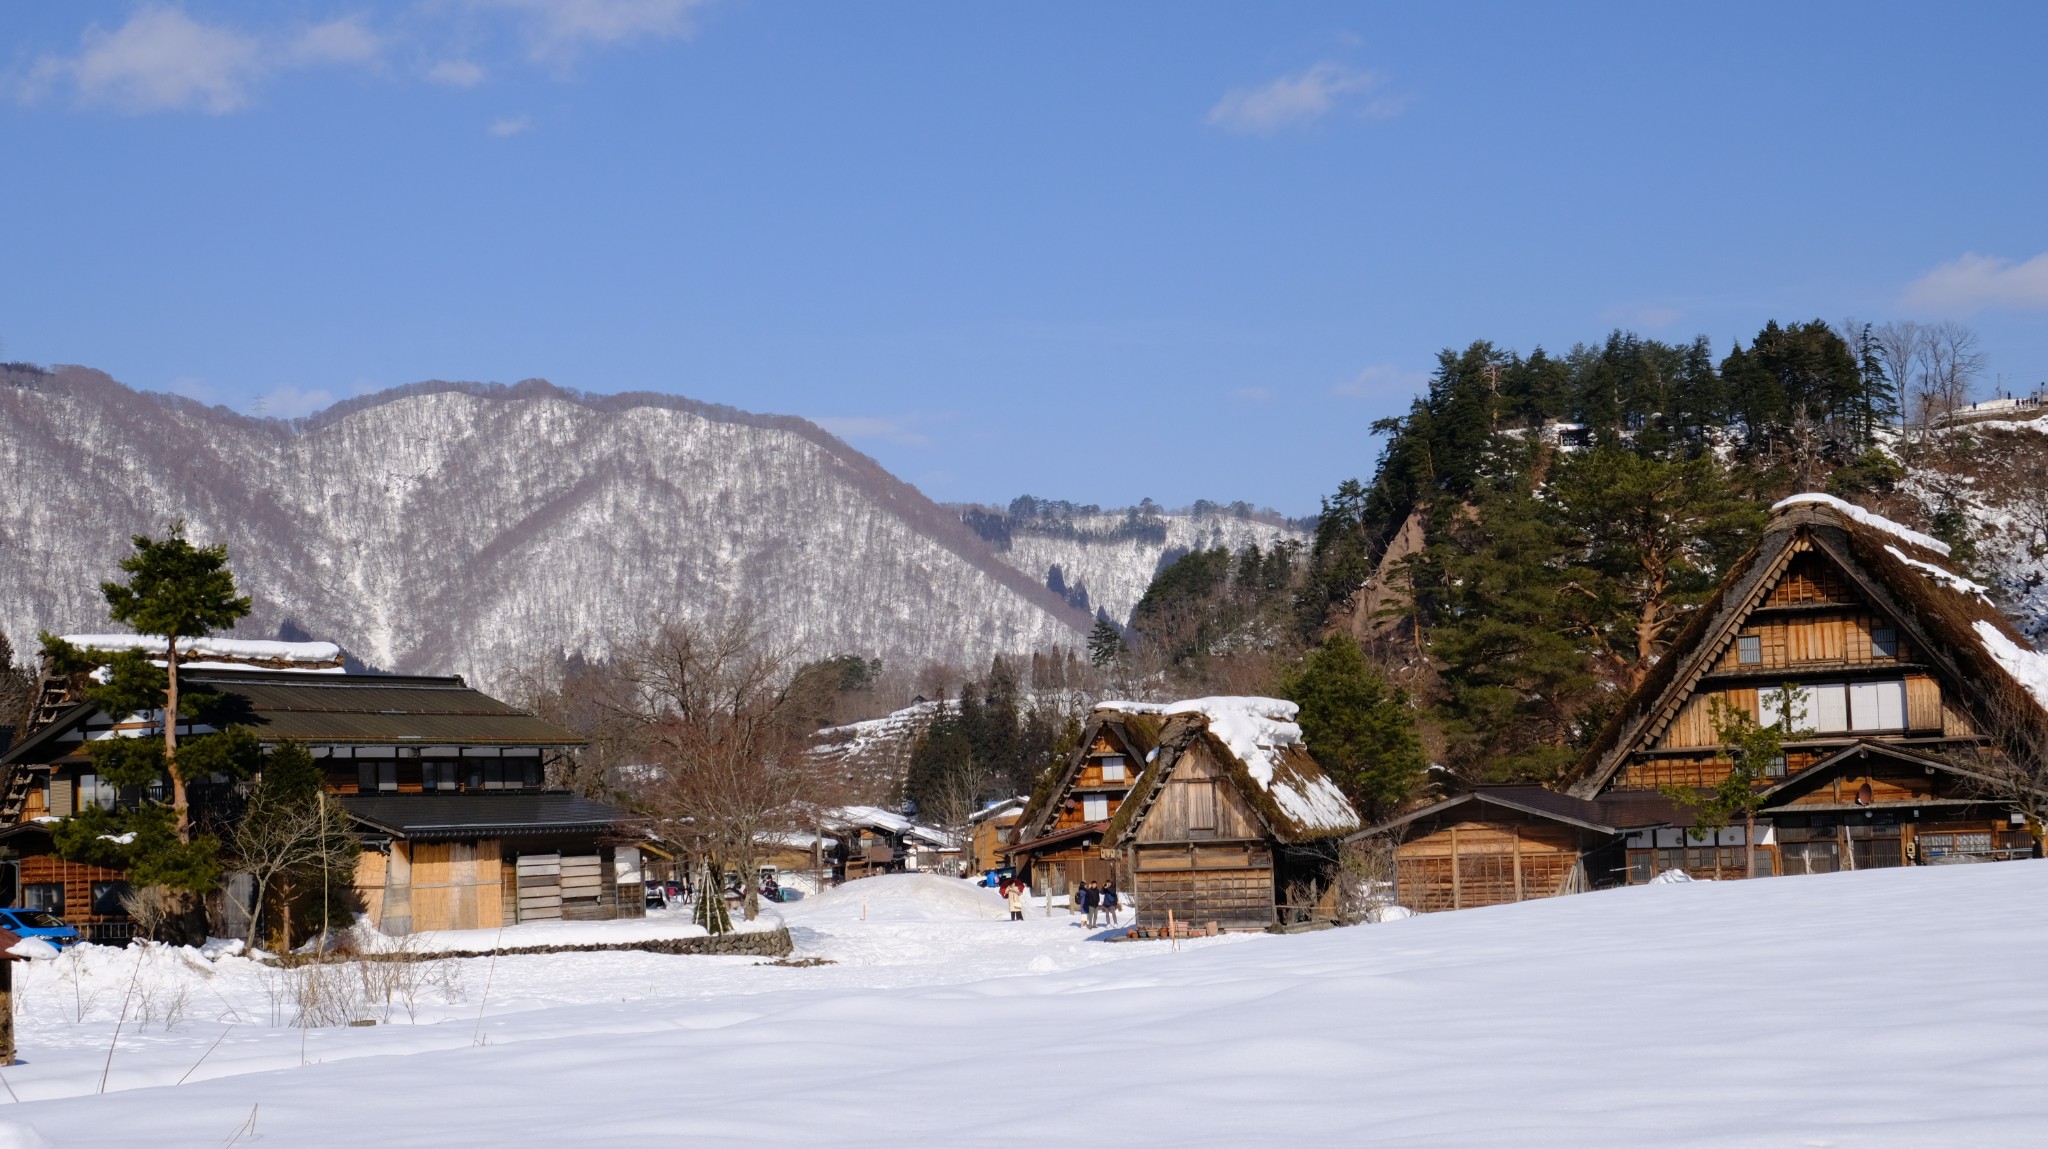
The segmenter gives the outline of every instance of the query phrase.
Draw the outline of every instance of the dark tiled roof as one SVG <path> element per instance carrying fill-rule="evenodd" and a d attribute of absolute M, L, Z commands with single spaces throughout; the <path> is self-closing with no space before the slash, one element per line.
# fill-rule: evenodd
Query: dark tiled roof
<path fill-rule="evenodd" d="M 266 743 L 288 738 L 315 745 L 403 745 L 567 748 L 583 745 L 582 738 L 470 687 L 459 677 L 317 674 L 271 671 L 185 670 L 180 683 L 240 697 L 248 703 L 248 721 Z M 78 741 L 66 738 L 98 713 L 91 704 L 81 704 L 13 747 L 5 762 L 47 763 L 79 751 Z"/>
<path fill-rule="evenodd" d="M 629 814 L 617 808 L 567 793 L 487 793 L 338 795 L 336 799 L 357 819 L 368 827 L 410 839 L 458 838 L 551 833 L 600 832 L 629 821 Z"/>

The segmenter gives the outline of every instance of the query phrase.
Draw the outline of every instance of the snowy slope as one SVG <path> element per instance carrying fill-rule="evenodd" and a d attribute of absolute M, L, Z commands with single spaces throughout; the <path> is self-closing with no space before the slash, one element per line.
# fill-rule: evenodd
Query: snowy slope
<path fill-rule="evenodd" d="M 1139 533 L 1123 529 L 1137 512 L 1125 509 L 1075 517 L 1054 531 L 1020 522 L 1012 526 L 1007 544 L 997 546 L 997 555 L 1021 572 L 1045 582 L 1055 566 L 1060 570 L 1059 581 L 1070 587 L 1085 587 L 1090 610 L 1100 607 L 1119 623 L 1126 623 L 1167 556 L 1222 547 L 1236 553 L 1251 544 L 1267 551 L 1281 541 L 1307 542 L 1305 533 L 1273 518 L 1237 514 L 1223 507 L 1144 513 L 1142 520 L 1155 529 Z"/>
<path fill-rule="evenodd" d="M 744 959 L 604 955 L 499 959 L 506 1013 L 492 1007 L 474 1044 L 475 1014 L 450 1004 L 407 1024 L 312 1032 L 302 1068 L 298 1034 L 255 1019 L 235 1028 L 186 1085 L 172 1085 L 227 1028 L 209 1019 L 123 1037 L 107 1097 L 88 1096 L 97 1083 L 124 964 L 110 961 L 82 984 L 101 999 L 85 1023 L 68 1022 L 75 987 L 44 964 L 23 988 L 25 1063 L 4 1075 L 23 1102 L 0 1115 L 53 1146 L 221 1145 L 252 1113 L 265 1140 L 290 1145 L 790 1145 L 885 1141 L 910 1145 L 1367 1146 L 1494 1149 L 1893 1147 L 2034 1143 L 2048 1116 L 2048 999 L 2039 992 L 2048 862 L 2023 862 L 1635 888 L 1298 936 L 1231 939 L 1170 953 L 1159 943 L 1104 944 L 1035 905 L 1024 924 L 1000 920 L 990 896 L 932 878 L 869 879 L 788 912 L 803 952 L 838 963 L 805 969 L 755 966 Z M 261 1013 L 249 963 L 228 958 L 206 979 L 205 1013 Z M 1095 1066 L 1116 1067 L 1101 1104 L 1074 1104 L 1071 1094 Z M 1020 1079 L 1016 1066 L 1071 1066 L 1070 1080 Z M 475 1010 L 484 968 L 465 962 L 466 1008 Z"/>
<path fill-rule="evenodd" d="M 431 384 L 351 401 L 296 425 L 131 391 L 95 372 L 70 367 L 51 375 L 0 378 L 0 473 L 34 480 L 0 483 L 0 626 L 23 645 L 38 631 L 106 630 L 99 588 L 134 532 L 157 531 L 181 516 L 196 539 L 227 541 L 240 582 L 257 604 L 240 637 L 275 638 L 286 623 L 385 669 L 494 676 L 564 650 L 597 653 L 660 618 L 751 606 L 779 639 L 815 656 L 849 652 L 915 665 L 934 658 L 979 665 L 992 655 L 1081 642 L 1089 619 L 1004 563 L 957 518 L 831 436 L 798 419 L 752 415 L 666 396 L 583 396 L 536 383 L 492 390 Z"/>

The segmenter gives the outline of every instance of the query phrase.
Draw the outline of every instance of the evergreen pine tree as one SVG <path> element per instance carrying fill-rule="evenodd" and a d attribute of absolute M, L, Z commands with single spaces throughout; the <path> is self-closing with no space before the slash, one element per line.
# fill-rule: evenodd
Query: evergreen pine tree
<path fill-rule="evenodd" d="M 1107 617 L 1099 617 L 1091 633 L 1088 643 L 1090 664 L 1098 668 L 1106 667 L 1113 663 L 1129 649 L 1119 629 Z"/>
<path fill-rule="evenodd" d="M 1413 796 L 1428 766 L 1406 694 L 1390 684 L 1380 670 L 1365 660 L 1355 640 L 1341 634 L 1326 639 L 1282 685 L 1281 694 L 1300 705 L 1299 721 L 1310 752 L 1352 800 L 1369 823 L 1395 812 Z"/>

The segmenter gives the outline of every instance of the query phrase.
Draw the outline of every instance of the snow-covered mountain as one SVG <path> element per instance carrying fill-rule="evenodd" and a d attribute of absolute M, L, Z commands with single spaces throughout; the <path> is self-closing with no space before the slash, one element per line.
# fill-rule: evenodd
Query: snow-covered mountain
<path fill-rule="evenodd" d="M 345 402 L 304 421 L 259 420 L 176 397 L 136 392 L 93 370 L 0 370 L 0 626 L 24 643 L 38 631 L 106 630 L 100 582 L 113 576 L 130 537 L 182 518 L 195 541 L 226 541 L 240 584 L 256 603 L 240 637 L 316 635 L 386 670 L 466 673 L 488 682 L 561 651 L 597 653 L 663 618 L 752 608 L 774 637 L 814 656 L 851 652 L 913 666 L 933 659 L 978 664 L 994 654 L 1081 643 L 1091 617 L 1006 562 L 959 519 L 836 438 L 800 418 L 755 415 L 665 395 L 584 396 L 535 381 L 509 387 L 427 383 Z"/>
<path fill-rule="evenodd" d="M 1250 545 L 1267 551 L 1277 544 L 1307 544 L 1303 527 L 1270 511 L 1257 511 L 1242 503 L 1225 506 L 1203 501 L 1181 510 L 1167 510 L 1148 501 L 1137 507 L 1106 510 L 1096 506 L 1036 499 L 1025 495 L 1003 510 L 978 507 L 963 508 L 963 518 L 1014 568 L 1041 581 L 1076 606 L 1105 612 L 1118 623 L 1126 623 L 1157 572 L 1186 552 L 1222 548 L 1237 552 Z"/>

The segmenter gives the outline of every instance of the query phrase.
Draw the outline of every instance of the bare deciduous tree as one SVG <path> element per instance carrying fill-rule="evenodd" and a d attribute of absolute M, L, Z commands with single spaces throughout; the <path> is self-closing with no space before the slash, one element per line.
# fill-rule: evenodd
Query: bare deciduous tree
<path fill-rule="evenodd" d="M 346 812 L 337 804 L 280 793 L 273 787 L 258 785 L 242 818 L 236 823 L 226 844 L 234 867 L 252 876 L 254 906 L 248 917 L 244 944 L 254 950 L 265 908 L 271 896 L 300 875 L 322 880 L 323 873 L 353 875 L 358 849 Z M 290 898 L 278 901 L 283 917 L 279 924 L 284 947 L 291 946 Z"/>
<path fill-rule="evenodd" d="M 834 801 L 833 780 L 808 753 L 807 717 L 825 708 L 810 693 L 830 687 L 815 676 L 800 675 L 789 652 L 771 648 L 760 626 L 741 615 L 718 624 L 671 623 L 621 652 L 614 662 L 606 707 L 636 727 L 640 764 L 622 780 L 633 803 L 653 818 L 661 836 L 741 873 L 747 919 L 758 915 L 758 891 L 752 878 L 763 836 L 801 830 L 815 823 L 814 808 Z"/>
<path fill-rule="evenodd" d="M 1976 381 L 1986 366 L 1987 358 L 1980 349 L 1977 334 L 1970 328 L 1954 320 L 1920 326 L 1915 356 L 1914 387 L 1915 408 L 1925 423 L 1931 423 L 1967 405 Z"/>

